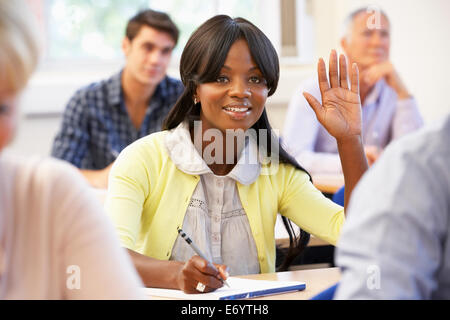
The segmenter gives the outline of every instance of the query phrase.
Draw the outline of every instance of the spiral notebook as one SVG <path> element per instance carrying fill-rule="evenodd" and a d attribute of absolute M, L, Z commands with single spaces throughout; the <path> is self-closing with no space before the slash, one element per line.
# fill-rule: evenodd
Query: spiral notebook
<path fill-rule="evenodd" d="M 152 288 L 142 288 L 148 297 L 162 297 L 176 299 L 199 300 L 231 300 L 251 298 L 303 290 L 306 288 L 305 282 L 295 281 L 273 281 L 261 280 L 245 279 L 233 277 L 229 277 L 227 281 L 231 287 L 224 286 L 210 293 L 188 294 L 185 293 L 180 290 Z"/>

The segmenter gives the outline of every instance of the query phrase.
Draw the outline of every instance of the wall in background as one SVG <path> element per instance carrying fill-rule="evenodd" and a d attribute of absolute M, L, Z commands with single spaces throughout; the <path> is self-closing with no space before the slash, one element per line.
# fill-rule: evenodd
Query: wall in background
<path fill-rule="evenodd" d="M 416 0 L 398 0 L 394 1 L 382 0 L 365 1 L 361 0 L 309 0 L 314 19 L 315 60 L 322 56 L 327 60 L 331 48 L 338 48 L 342 21 L 350 10 L 369 4 L 376 4 L 388 13 L 392 24 L 392 40 L 391 59 L 407 86 L 417 99 L 422 113 L 427 123 L 438 119 L 450 112 L 450 103 L 443 97 L 447 89 L 448 75 L 450 71 L 450 45 L 447 34 L 450 29 L 450 20 L 446 16 L 450 9 L 450 0 L 432 0 L 428 1 Z M 44 155 L 49 154 L 53 138 L 60 124 L 60 113 L 75 90 L 89 83 L 109 76 L 120 69 L 120 65 L 110 65 L 94 72 L 81 65 L 74 71 L 66 74 L 64 66 L 51 70 L 36 73 L 23 95 L 21 108 L 23 115 L 16 138 L 9 149 L 18 154 L 27 155 L 35 154 Z M 273 127 L 282 130 L 287 103 L 301 81 L 315 72 L 315 64 L 301 65 L 295 64 L 290 61 L 282 61 L 279 86 L 276 93 L 268 99 L 267 108 Z M 178 77 L 178 71 L 175 67 L 169 71 L 170 75 Z"/>

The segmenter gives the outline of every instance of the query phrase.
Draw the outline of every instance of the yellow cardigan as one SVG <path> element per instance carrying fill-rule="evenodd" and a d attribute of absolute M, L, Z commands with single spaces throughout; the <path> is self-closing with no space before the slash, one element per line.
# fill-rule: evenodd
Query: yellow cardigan
<path fill-rule="evenodd" d="M 140 253 L 157 259 L 166 260 L 170 258 L 172 248 L 178 235 L 176 227 L 182 227 L 185 214 L 192 195 L 201 177 L 187 174 L 177 168 L 169 156 L 164 143 L 164 138 L 168 131 L 162 131 L 142 138 L 130 145 L 119 155 L 110 173 L 108 195 L 105 203 L 105 207 L 115 226 L 123 246 Z M 254 183 L 247 185 L 236 183 L 242 205 L 248 217 L 249 223 L 256 245 L 261 273 L 275 272 L 275 244 L 274 229 L 277 213 L 282 214 L 306 231 L 334 245 L 336 244 L 343 223 L 345 219 L 343 208 L 325 197 L 311 183 L 307 174 L 287 164 L 280 164 L 272 175 L 260 175 Z"/>

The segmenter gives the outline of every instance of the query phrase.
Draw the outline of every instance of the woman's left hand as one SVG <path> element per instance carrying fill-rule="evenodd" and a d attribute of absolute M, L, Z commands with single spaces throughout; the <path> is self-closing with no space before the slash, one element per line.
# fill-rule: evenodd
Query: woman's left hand
<path fill-rule="evenodd" d="M 319 84 L 322 100 L 322 105 L 310 94 L 306 92 L 302 93 L 314 111 L 318 120 L 332 136 L 339 140 L 361 135 L 362 129 L 362 115 L 360 98 L 359 93 L 359 79 L 358 68 L 355 62 L 352 66 L 350 88 L 348 84 L 347 67 L 346 59 L 344 55 L 340 55 L 339 60 L 339 72 L 338 70 L 337 53 L 333 49 L 330 55 L 329 70 L 329 82 L 326 75 L 326 67 L 322 57 L 319 61 L 318 66 L 318 76 Z"/>

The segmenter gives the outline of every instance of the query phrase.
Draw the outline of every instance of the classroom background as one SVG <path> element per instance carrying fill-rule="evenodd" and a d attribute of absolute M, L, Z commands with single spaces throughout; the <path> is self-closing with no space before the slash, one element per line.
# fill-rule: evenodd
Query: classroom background
<path fill-rule="evenodd" d="M 447 90 L 448 73 L 450 73 L 450 44 L 448 40 L 450 0 L 377 0 L 373 1 L 349 0 L 169 0 L 161 1 L 121 0 L 28 0 L 39 20 L 44 46 L 44 56 L 37 71 L 33 76 L 21 99 L 20 129 L 9 149 L 20 155 L 49 155 L 54 137 L 60 125 L 62 113 L 69 99 L 76 90 L 88 84 L 108 77 L 119 70 L 123 65 L 121 46 L 126 21 L 140 9 L 146 7 L 167 12 L 174 19 L 181 31 L 181 38 L 173 55 L 168 74 L 179 79 L 178 64 L 182 49 L 187 39 L 194 29 L 211 16 L 220 13 L 247 18 L 263 30 L 269 37 L 279 53 L 281 72 L 277 92 L 267 101 L 267 109 L 273 127 L 282 132 L 288 103 L 301 81 L 314 74 L 318 58 L 323 56 L 327 62 L 331 48 L 342 52 L 339 43 L 342 33 L 344 17 L 354 9 L 369 5 L 375 10 L 379 7 L 388 14 L 391 22 L 391 60 L 411 93 L 415 96 L 426 124 L 442 118 L 449 110 L 448 102 L 442 100 Z"/>

